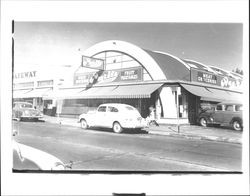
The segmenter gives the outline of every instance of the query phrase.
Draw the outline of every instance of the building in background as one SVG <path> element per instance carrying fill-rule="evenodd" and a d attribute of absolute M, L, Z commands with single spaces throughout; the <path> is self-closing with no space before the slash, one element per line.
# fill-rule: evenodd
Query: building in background
<path fill-rule="evenodd" d="M 65 68 L 56 69 L 50 76 L 45 69 L 45 75 L 35 70 L 28 73 L 15 73 L 13 99 L 25 99 L 31 101 L 35 104 L 46 108 L 46 103 L 51 103 L 56 109 L 57 115 L 66 115 L 77 116 L 82 113 L 96 108 L 103 103 L 124 103 L 129 104 L 137 108 L 143 117 L 149 116 L 149 107 L 154 106 L 158 123 L 196 123 L 197 116 L 201 109 L 207 107 L 211 107 L 215 104 L 222 101 L 240 101 L 242 93 L 241 86 L 242 80 L 242 76 L 219 68 L 214 66 L 209 66 L 192 60 L 182 59 L 167 53 L 155 51 L 145 50 L 128 42 L 113 40 L 97 43 L 82 53 L 82 65 L 71 66 L 67 71 L 61 71 Z M 63 83 L 59 82 L 63 79 Z"/>

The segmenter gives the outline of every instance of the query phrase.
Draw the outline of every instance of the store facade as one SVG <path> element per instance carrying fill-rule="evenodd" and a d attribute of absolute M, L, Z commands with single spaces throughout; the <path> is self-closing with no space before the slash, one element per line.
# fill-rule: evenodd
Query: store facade
<path fill-rule="evenodd" d="M 242 94 L 239 90 L 242 81 L 242 77 L 215 67 L 207 66 L 191 60 L 184 60 L 166 53 L 146 50 L 127 42 L 112 40 L 99 43 L 91 47 L 84 52 L 82 58 L 82 65 L 75 70 L 73 77 L 73 86 L 66 88 L 61 88 L 59 92 L 55 95 L 61 104 L 58 108 L 57 113 L 61 115 L 78 115 L 84 112 L 96 109 L 101 103 L 124 103 L 129 104 L 137 108 L 143 117 L 149 116 L 149 107 L 154 106 L 156 113 L 156 117 L 160 123 L 195 123 L 198 114 L 203 107 L 210 107 L 219 102 L 224 101 L 239 101 Z"/>
<path fill-rule="evenodd" d="M 169 54 L 155 51 L 145 50 L 133 44 L 123 41 L 111 40 L 96 44 L 85 51 L 82 55 L 82 64 L 75 66 L 73 71 L 63 72 L 67 75 L 61 76 L 54 75 L 53 81 L 63 78 L 72 78 L 67 82 L 60 86 L 55 82 L 50 86 L 43 86 L 51 89 L 48 93 L 40 94 L 39 97 L 43 105 L 51 102 L 56 109 L 57 116 L 66 116 L 68 115 L 77 117 L 79 114 L 93 110 L 103 103 L 125 103 L 133 106 L 137 108 L 143 117 L 149 116 L 149 107 L 153 106 L 155 109 L 156 117 L 159 123 L 187 123 L 194 124 L 198 115 L 202 108 L 207 107 L 211 107 L 218 102 L 227 101 L 240 101 L 242 93 L 241 87 L 242 79 L 240 75 L 226 71 L 216 67 L 208 66 L 192 60 L 181 59 Z M 36 79 L 36 86 L 33 90 L 39 90 L 38 81 L 50 81 L 43 76 L 43 80 Z M 13 99 L 20 98 L 20 90 L 29 90 L 26 88 L 19 89 Z M 25 93 L 27 99 L 33 96 L 29 91 Z M 54 74 L 59 73 L 58 69 Z"/>

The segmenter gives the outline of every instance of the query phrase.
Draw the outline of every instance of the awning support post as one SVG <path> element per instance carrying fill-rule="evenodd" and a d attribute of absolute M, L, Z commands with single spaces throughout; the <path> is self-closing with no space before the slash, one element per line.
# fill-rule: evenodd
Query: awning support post
<path fill-rule="evenodd" d="M 179 118 L 179 100 L 180 88 L 179 90 L 177 86 L 176 97 L 176 104 L 177 110 L 176 108 L 177 116 L 177 129 L 178 133 L 180 133 L 180 129 Z"/>

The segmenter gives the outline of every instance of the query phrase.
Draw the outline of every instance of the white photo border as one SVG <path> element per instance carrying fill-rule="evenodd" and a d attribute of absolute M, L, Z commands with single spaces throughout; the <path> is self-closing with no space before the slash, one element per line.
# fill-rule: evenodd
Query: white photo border
<path fill-rule="evenodd" d="M 243 174 L 221 174 L 199 175 L 195 174 L 181 175 L 158 174 L 152 175 L 140 175 L 134 174 L 126 175 L 88 174 L 90 175 L 78 174 L 24 174 L 12 173 L 11 124 L 12 75 L 11 62 L 12 58 L 11 53 L 12 21 L 40 21 L 63 22 L 177 22 L 200 23 L 243 23 L 243 64 L 245 92 L 244 93 L 244 118 L 249 120 L 249 91 L 249 60 L 248 56 L 249 52 L 249 14 L 249 10 L 248 0 L 206 0 L 202 1 L 179 0 L 175 1 L 2 1 L 1 8 L 1 122 L 1 185 L 3 195 L 73 195 L 112 195 L 112 193 L 139 193 L 143 192 L 149 195 L 193 195 L 197 194 L 216 195 L 224 194 L 229 195 L 240 195 L 249 194 L 249 122 L 245 121 L 244 127 L 248 128 L 243 133 Z"/>

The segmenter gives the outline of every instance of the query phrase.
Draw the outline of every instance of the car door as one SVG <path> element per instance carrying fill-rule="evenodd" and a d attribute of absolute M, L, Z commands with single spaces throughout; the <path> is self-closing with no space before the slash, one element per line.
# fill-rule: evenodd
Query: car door
<path fill-rule="evenodd" d="M 105 127 L 106 110 L 106 106 L 100 106 L 97 110 L 96 114 L 95 115 L 95 123 L 94 121 L 95 126 Z"/>
<path fill-rule="evenodd" d="M 119 118 L 118 112 L 118 108 L 112 106 L 108 106 L 106 114 L 106 125 L 111 128 L 113 127 L 113 122 L 118 120 Z"/>
<path fill-rule="evenodd" d="M 215 123 L 219 123 L 219 124 L 223 123 L 224 115 L 224 106 L 219 104 L 219 105 L 216 106 L 215 111 L 213 116 L 214 120 Z"/>
<path fill-rule="evenodd" d="M 225 124 L 230 124 L 231 121 L 233 117 L 235 112 L 234 109 L 234 105 L 225 105 L 224 119 L 223 120 Z"/>

